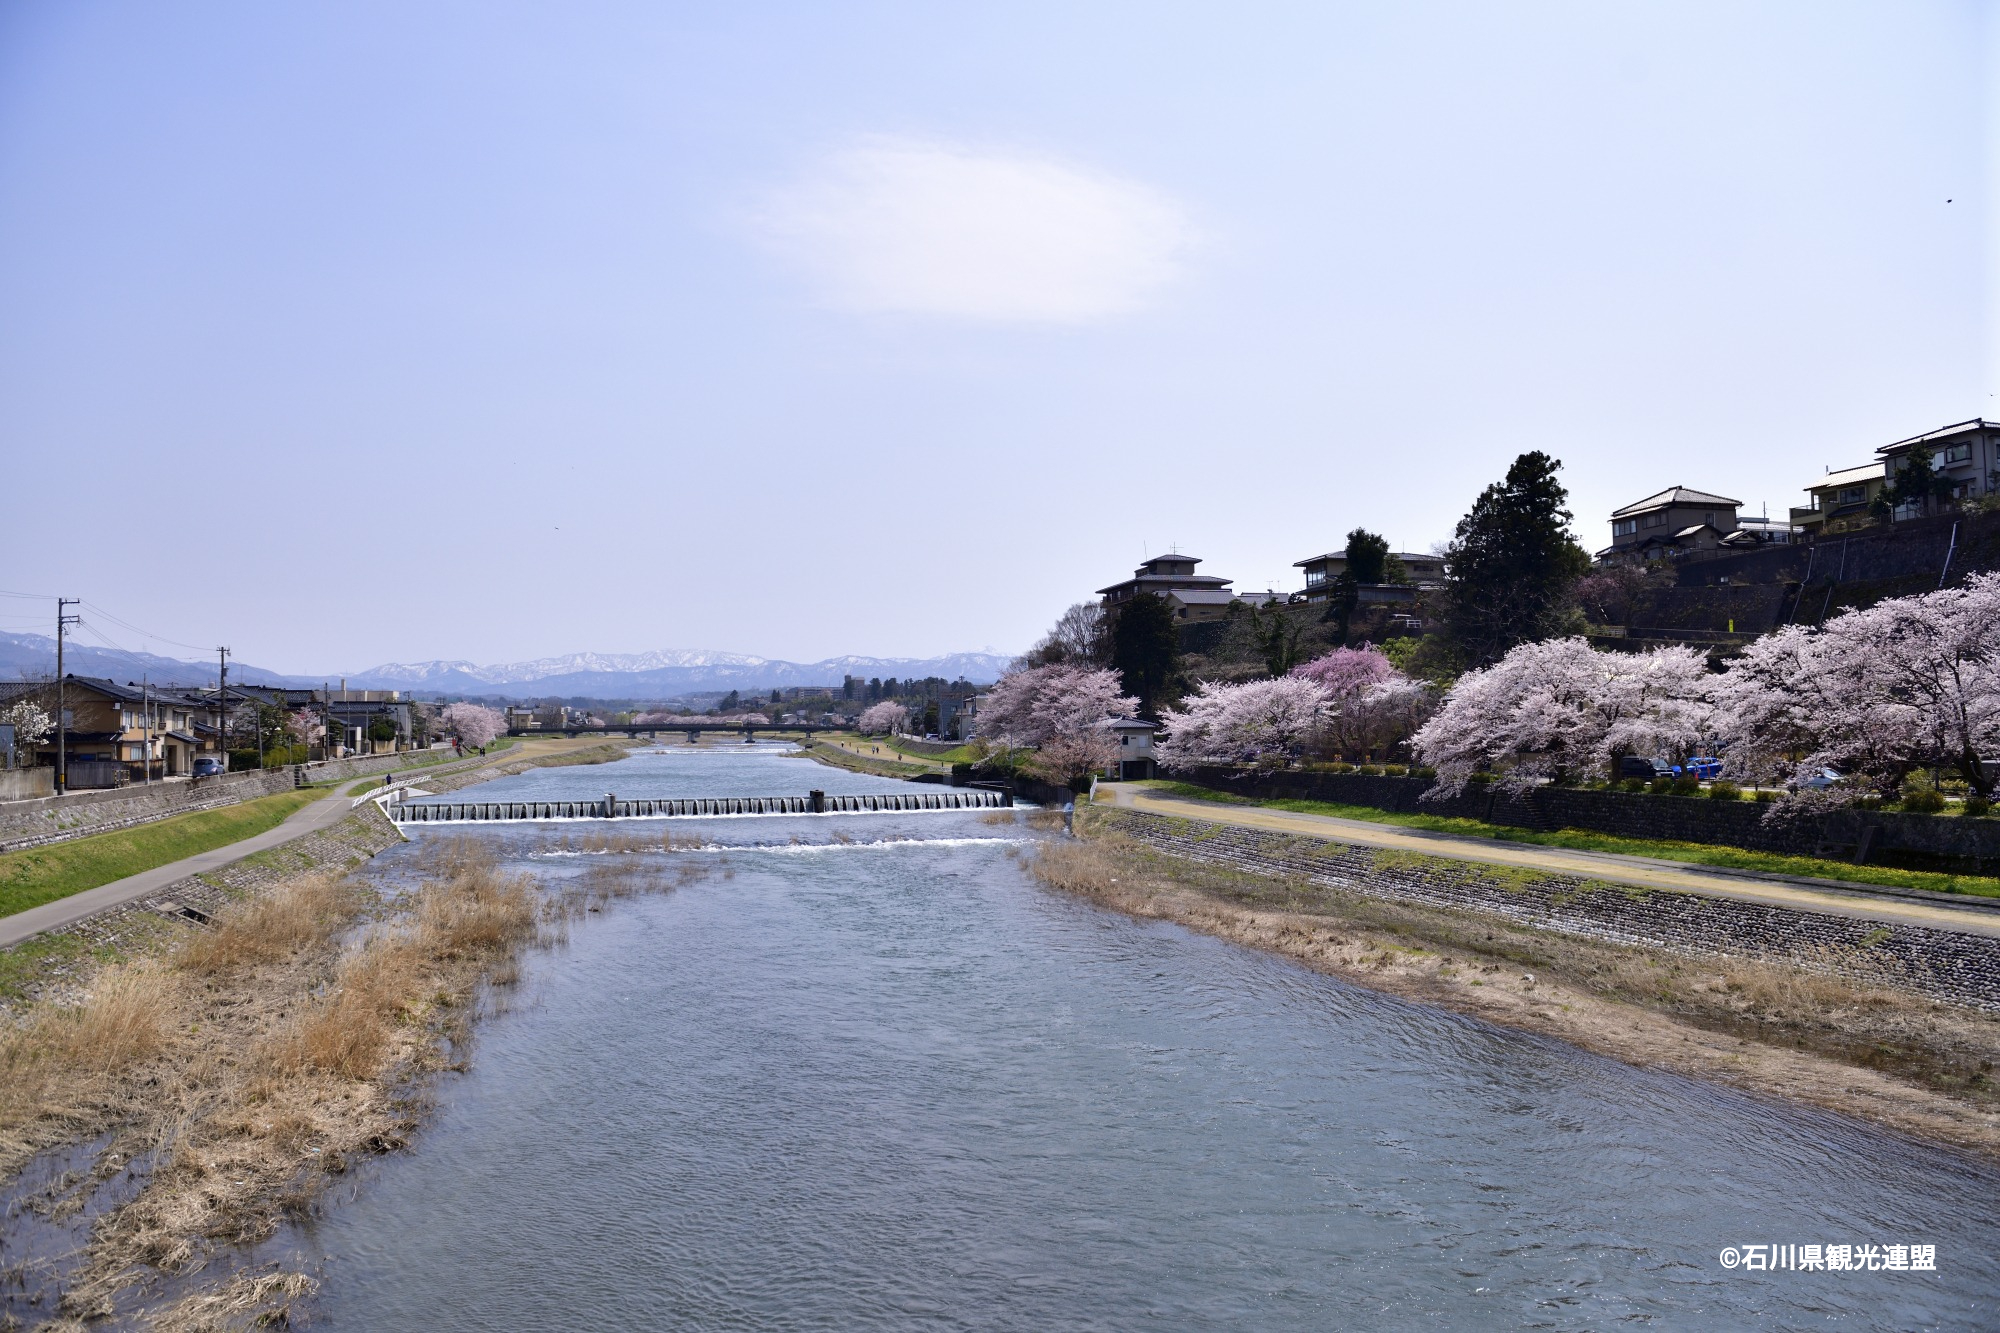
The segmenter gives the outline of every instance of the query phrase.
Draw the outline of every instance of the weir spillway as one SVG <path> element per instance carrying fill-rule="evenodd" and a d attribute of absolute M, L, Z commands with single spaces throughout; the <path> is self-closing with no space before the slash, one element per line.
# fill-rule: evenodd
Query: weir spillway
<path fill-rule="evenodd" d="M 801 814 L 848 814 L 1005 808 L 1013 805 L 1012 792 L 983 789 L 963 789 L 944 792 L 835 795 L 815 791 L 802 795 L 758 797 L 746 796 L 621 800 L 610 794 L 598 800 L 469 802 L 407 801 L 384 805 L 385 812 L 396 823 L 527 822 L 573 819 L 587 820 Z"/>

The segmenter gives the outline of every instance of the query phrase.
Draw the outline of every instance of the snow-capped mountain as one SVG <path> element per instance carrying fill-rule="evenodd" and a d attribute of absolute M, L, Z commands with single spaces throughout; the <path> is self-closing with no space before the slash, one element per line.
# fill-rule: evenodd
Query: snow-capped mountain
<path fill-rule="evenodd" d="M 768 659 L 742 654 L 692 650 L 667 650 L 633 654 L 578 653 L 515 663 L 483 666 L 466 661 L 434 661 L 419 663 L 388 663 L 373 667 L 355 679 L 398 679 L 416 682 L 455 676 L 499 684 L 527 683 L 551 677 L 587 673 L 623 673 L 722 666 L 751 667 L 765 665 Z"/>
<path fill-rule="evenodd" d="M 918 659 L 849 655 L 806 664 L 710 650 L 664 650 L 632 654 L 577 653 L 516 663 L 483 665 L 461 660 L 382 664 L 360 673 L 336 671 L 308 676 L 286 675 L 232 660 L 232 681 L 309 687 L 343 679 L 353 689 L 399 689 L 426 696 L 441 694 L 520 697 L 661 698 L 706 690 L 760 689 L 797 685 L 839 685 L 844 676 L 965 679 L 980 685 L 996 680 L 1010 659 L 985 652 Z M 214 664 L 70 643 L 64 667 L 74 674 L 192 685 L 214 683 Z M 55 643 L 46 635 L 0 633 L 0 677 L 20 677 L 54 671 Z"/>
<path fill-rule="evenodd" d="M 844 676 L 965 679 L 980 685 L 997 679 L 1010 658 L 976 652 L 921 659 L 848 655 L 805 664 L 713 650 L 664 650 L 637 654 L 579 653 L 518 663 L 482 665 L 461 661 L 383 664 L 346 677 L 351 688 L 402 689 L 425 693 L 494 694 L 602 698 L 641 698 L 719 689 L 762 689 L 798 685 L 838 685 Z"/>

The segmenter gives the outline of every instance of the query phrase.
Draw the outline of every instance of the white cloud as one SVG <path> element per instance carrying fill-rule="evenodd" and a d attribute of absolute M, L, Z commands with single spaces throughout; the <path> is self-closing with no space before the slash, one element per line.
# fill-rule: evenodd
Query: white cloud
<path fill-rule="evenodd" d="M 753 221 L 764 240 L 807 274 L 828 304 L 855 311 L 927 314 L 1004 321 L 1079 323 L 1132 310 L 1174 277 L 1195 233 L 1172 200 L 1148 186 L 1044 157 L 901 139 L 871 139 L 833 153 L 794 183 L 774 193 Z"/>

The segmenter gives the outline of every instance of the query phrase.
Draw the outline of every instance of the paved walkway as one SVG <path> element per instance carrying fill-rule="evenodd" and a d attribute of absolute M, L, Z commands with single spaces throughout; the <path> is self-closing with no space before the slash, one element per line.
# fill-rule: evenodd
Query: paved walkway
<path fill-rule="evenodd" d="M 1936 901 L 1936 895 L 1900 897 L 1891 889 L 1810 887 L 1775 876 L 1624 855 L 1497 842 L 1358 820 L 1198 800 L 1129 784 L 1099 783 L 1095 802 L 1159 815 L 1188 818 L 1466 861 L 1763 903 L 1842 916 L 2000 937 L 2000 901 L 1969 900 L 1964 906 Z"/>
<path fill-rule="evenodd" d="M 253 854 L 333 826 L 349 815 L 363 798 L 343 794 L 361 778 L 341 780 L 327 796 L 291 814 L 280 825 L 261 834 L 0 918 L 0 949 L 11 946 L 40 933 L 57 930 L 96 913 L 147 896 L 191 876 L 219 869 Z M 601 738 L 551 738 L 528 741 L 490 756 L 495 766 L 523 758 L 602 744 Z M 397 779 L 401 784 L 420 783 L 428 770 L 420 767 Z"/>

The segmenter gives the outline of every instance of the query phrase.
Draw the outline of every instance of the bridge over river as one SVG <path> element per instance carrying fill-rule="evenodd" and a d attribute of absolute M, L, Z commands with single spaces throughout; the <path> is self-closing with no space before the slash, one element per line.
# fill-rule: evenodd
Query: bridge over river
<path fill-rule="evenodd" d="M 1006 808 L 1014 804 L 1011 792 L 980 788 L 934 792 L 843 795 L 814 790 L 803 795 L 706 797 L 620 800 L 610 793 L 599 800 L 466 802 L 404 801 L 385 805 L 385 811 L 396 823 L 522 822 L 576 819 L 596 820 L 796 814 L 837 814 Z"/>
<path fill-rule="evenodd" d="M 837 732 L 844 728 L 822 723 L 751 723 L 736 721 L 707 722 L 633 723 L 618 724 L 598 723 L 553 726 L 510 726 L 505 732 L 511 737 L 528 737 L 560 734 L 569 737 L 596 735 L 621 735 L 636 738 L 643 735 L 656 738 L 661 734 L 685 734 L 691 743 L 698 742 L 702 734 L 709 732 L 740 734 L 746 743 L 753 742 L 757 733 L 783 733 L 810 737 L 819 732 Z"/>

